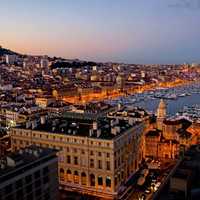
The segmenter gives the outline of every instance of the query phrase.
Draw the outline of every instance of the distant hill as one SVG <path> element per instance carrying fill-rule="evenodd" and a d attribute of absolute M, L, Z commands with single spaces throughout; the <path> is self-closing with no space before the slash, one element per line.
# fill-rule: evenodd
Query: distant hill
<path fill-rule="evenodd" d="M 0 45 L 0 56 L 6 55 L 6 54 L 11 55 L 15 54 L 13 55 L 19 55 L 19 54 L 15 52 L 8 49 L 2 48 Z"/>

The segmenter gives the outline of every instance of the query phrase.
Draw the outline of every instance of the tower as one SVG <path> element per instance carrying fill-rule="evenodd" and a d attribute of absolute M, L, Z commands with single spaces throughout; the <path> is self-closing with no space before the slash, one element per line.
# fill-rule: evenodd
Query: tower
<path fill-rule="evenodd" d="M 161 99 L 157 110 L 157 128 L 160 130 L 162 130 L 163 126 L 163 122 L 166 117 L 166 105 L 163 99 Z"/>

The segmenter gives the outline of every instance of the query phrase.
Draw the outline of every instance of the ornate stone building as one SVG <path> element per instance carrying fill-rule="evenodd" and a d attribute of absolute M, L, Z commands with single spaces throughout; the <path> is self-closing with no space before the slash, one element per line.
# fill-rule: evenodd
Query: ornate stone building
<path fill-rule="evenodd" d="M 197 135 L 193 129 L 192 130 L 193 124 L 188 120 L 183 118 L 175 119 L 167 119 L 166 116 L 166 105 L 163 100 L 161 100 L 158 107 L 157 112 L 157 118 L 155 124 L 150 127 L 155 127 L 147 131 L 145 135 L 146 155 L 148 157 L 152 157 L 156 159 L 176 159 L 180 155 L 180 151 L 186 149 L 191 145 L 196 143 L 198 138 Z"/>
<path fill-rule="evenodd" d="M 33 144 L 38 146 L 54 148 L 59 150 L 59 172 L 60 188 L 71 191 L 77 191 L 81 193 L 88 194 L 111 199 L 117 198 L 119 192 L 122 185 L 138 170 L 144 155 L 144 134 L 146 119 L 146 115 L 143 110 L 135 111 L 123 111 L 111 112 L 107 117 L 95 119 L 91 116 L 82 114 L 67 116 L 64 118 L 49 119 L 45 121 L 44 118 L 33 130 L 31 127 L 27 128 L 23 127 L 11 129 L 11 138 L 12 148 L 15 149 Z"/>

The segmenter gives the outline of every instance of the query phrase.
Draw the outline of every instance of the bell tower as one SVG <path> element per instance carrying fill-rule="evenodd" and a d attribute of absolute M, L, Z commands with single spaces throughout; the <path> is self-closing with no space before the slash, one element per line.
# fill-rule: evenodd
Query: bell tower
<path fill-rule="evenodd" d="M 161 130 L 163 129 L 163 122 L 166 117 L 166 105 L 163 99 L 161 99 L 159 105 L 157 109 L 157 127 L 160 131 Z"/>

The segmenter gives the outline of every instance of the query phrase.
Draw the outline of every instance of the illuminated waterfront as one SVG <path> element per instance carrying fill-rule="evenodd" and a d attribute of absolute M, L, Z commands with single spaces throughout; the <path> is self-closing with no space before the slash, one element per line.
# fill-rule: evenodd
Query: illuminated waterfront
<path fill-rule="evenodd" d="M 166 100 L 166 102 L 168 106 L 168 115 L 172 115 L 176 114 L 179 110 L 183 108 L 183 106 L 187 105 L 200 104 L 200 94 L 192 94 L 191 96 L 187 96 L 182 98 L 178 98 L 177 100 Z M 145 108 L 149 111 L 155 112 L 158 106 L 160 99 L 152 99 L 145 101 L 141 101 L 141 102 L 134 104 Z"/>

